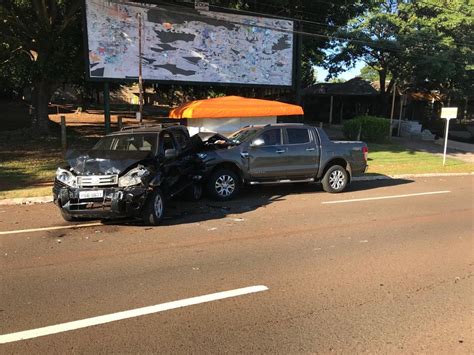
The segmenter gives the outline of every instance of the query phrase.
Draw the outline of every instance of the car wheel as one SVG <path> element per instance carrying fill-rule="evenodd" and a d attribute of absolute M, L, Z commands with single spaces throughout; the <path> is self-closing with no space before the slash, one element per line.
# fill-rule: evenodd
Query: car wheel
<path fill-rule="evenodd" d="M 343 191 L 346 187 L 348 183 L 349 176 L 347 171 L 343 167 L 338 165 L 334 165 L 329 168 L 326 172 L 322 180 L 322 184 L 323 188 L 326 192 L 334 193 L 338 193 Z"/>
<path fill-rule="evenodd" d="M 224 169 L 220 169 L 213 173 L 208 181 L 207 185 L 207 189 L 212 198 L 222 201 L 230 200 L 236 196 L 239 190 L 240 186 L 239 178 L 237 174 L 230 170 Z"/>
<path fill-rule="evenodd" d="M 149 196 L 145 205 L 143 209 L 142 216 L 143 222 L 148 225 L 159 225 L 163 219 L 165 210 L 165 200 L 164 196 L 162 192 L 159 188 L 156 188 Z"/>

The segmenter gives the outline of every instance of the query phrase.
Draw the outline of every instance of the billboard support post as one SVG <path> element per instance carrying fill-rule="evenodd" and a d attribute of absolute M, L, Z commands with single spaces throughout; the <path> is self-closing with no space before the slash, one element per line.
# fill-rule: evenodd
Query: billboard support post
<path fill-rule="evenodd" d="M 111 117 L 110 110 L 110 95 L 109 84 L 108 82 L 104 82 L 103 98 L 104 102 L 104 116 L 105 130 L 105 134 L 109 134 L 110 132 L 110 115 Z"/>
<path fill-rule="evenodd" d="M 296 104 L 300 105 L 301 103 L 301 95 L 302 67 L 301 69 L 302 63 L 302 30 L 303 30 L 301 22 L 297 22 L 298 29 L 297 36 L 297 41 L 296 56 L 295 60 L 296 64 L 295 83 L 295 98 Z"/>
<path fill-rule="evenodd" d="M 142 66 L 142 14 L 138 12 L 138 25 L 139 57 L 139 71 L 139 120 L 140 124 L 142 123 L 143 115 L 143 105 L 144 101 L 143 94 L 143 87 Z"/>

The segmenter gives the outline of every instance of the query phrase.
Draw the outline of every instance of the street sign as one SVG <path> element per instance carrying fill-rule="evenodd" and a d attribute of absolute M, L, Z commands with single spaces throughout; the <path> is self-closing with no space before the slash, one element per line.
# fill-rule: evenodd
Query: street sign
<path fill-rule="evenodd" d="M 453 119 L 457 118 L 457 114 L 458 108 L 456 107 L 443 107 L 441 111 L 441 118 L 447 119 L 446 120 L 445 137 L 444 144 L 443 161 L 443 165 L 445 165 L 448 139 L 449 125 L 450 120 Z"/>
<path fill-rule="evenodd" d="M 207 2 L 195 1 L 194 4 L 194 6 L 196 10 L 205 11 L 209 11 L 209 3 Z"/>
<path fill-rule="evenodd" d="M 441 118 L 450 119 L 455 119 L 457 116 L 458 108 L 456 107 L 443 107 L 441 111 Z"/>

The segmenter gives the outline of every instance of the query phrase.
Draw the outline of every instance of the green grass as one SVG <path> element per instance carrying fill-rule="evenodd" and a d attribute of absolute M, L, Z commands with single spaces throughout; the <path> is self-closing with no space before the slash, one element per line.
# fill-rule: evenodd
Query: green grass
<path fill-rule="evenodd" d="M 390 144 L 369 144 L 369 165 L 368 174 L 374 175 L 378 174 L 387 175 L 418 174 L 437 173 L 459 173 L 474 172 L 474 164 L 465 162 L 457 159 L 447 158 L 445 167 L 443 164 L 441 155 L 424 152 L 409 150 L 401 146 Z"/>
<path fill-rule="evenodd" d="M 21 130 L 23 131 L 1 132 L 0 137 L 0 199 L 26 197 L 45 196 L 51 194 L 51 190 L 53 183 L 56 169 L 65 164 L 64 159 L 64 155 L 61 150 L 60 140 L 56 137 L 43 139 L 36 139 L 29 130 Z M 72 135 L 69 139 L 72 147 L 77 148 L 90 147 L 91 143 L 88 141 Z"/>
<path fill-rule="evenodd" d="M 46 189 L 50 190 L 46 195 L 51 193 L 51 187 L 57 167 L 63 164 L 63 160 L 61 151 L 53 148 L 46 149 L 40 146 L 34 148 L 30 146 L 28 149 L 3 150 L 0 154 L 0 199 L 22 197 L 38 196 L 45 193 Z"/>
<path fill-rule="evenodd" d="M 44 196 L 50 194 L 56 168 L 64 163 L 62 151 L 59 149 L 60 143 L 58 139 L 36 140 L 21 135 L 0 139 L 0 199 L 10 198 Z M 446 166 L 442 166 L 442 156 L 424 152 L 409 150 L 397 145 L 369 144 L 369 175 L 391 175 L 437 173 L 449 173 L 474 172 L 474 164 L 455 159 L 447 159 Z M 91 142 L 81 142 L 82 146 L 91 146 Z"/>

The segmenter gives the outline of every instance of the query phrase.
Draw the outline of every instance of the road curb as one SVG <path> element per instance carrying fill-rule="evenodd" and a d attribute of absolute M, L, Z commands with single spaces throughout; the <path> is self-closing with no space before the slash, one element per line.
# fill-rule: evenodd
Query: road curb
<path fill-rule="evenodd" d="M 367 176 L 353 177 L 351 181 L 366 181 L 387 180 L 398 179 L 411 178 L 434 177 L 442 177 L 463 176 L 467 176 L 474 175 L 474 171 L 469 173 L 440 173 L 418 174 L 412 174 L 390 175 L 392 176 L 385 175 L 371 176 Z"/>
<path fill-rule="evenodd" d="M 51 196 L 39 196 L 41 197 L 22 198 L 18 198 L 6 199 L 0 200 L 0 205 L 28 205 L 33 204 L 48 203 L 53 202 L 53 197 Z"/>
<path fill-rule="evenodd" d="M 353 177 L 352 182 L 369 181 L 385 180 L 400 179 L 410 178 L 433 177 L 439 177 L 462 176 L 467 176 L 474 175 L 474 171 L 470 173 L 442 173 L 420 174 L 408 174 L 388 176 L 386 175 L 371 176 L 367 176 Z M 53 202 L 53 196 L 40 196 L 42 197 L 20 198 L 6 199 L 0 200 L 0 206 L 13 205 L 29 205 L 34 204 L 49 203 Z"/>

